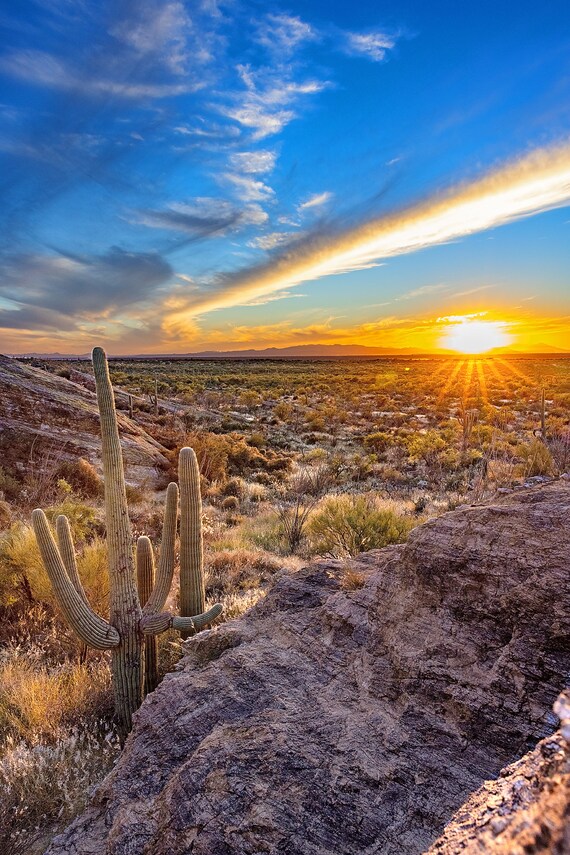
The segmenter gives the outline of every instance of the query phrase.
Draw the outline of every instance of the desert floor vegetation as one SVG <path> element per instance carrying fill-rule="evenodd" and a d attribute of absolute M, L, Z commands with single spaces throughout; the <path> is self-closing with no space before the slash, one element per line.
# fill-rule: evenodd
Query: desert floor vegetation
<path fill-rule="evenodd" d="M 256 603 L 283 572 L 296 570 L 310 559 L 351 558 L 363 551 L 404 541 L 414 526 L 461 504 L 481 501 L 529 482 L 561 475 L 570 467 L 570 360 L 563 358 L 412 358 L 355 360 L 117 360 L 110 362 L 118 407 L 126 414 L 131 397 L 133 420 L 163 446 L 170 468 L 152 484 L 130 484 L 129 503 L 135 538 L 143 534 L 159 540 L 166 482 L 176 473 L 179 449 L 189 445 L 195 449 L 201 472 L 207 604 L 222 602 L 225 620 L 235 618 Z M 105 617 L 108 604 L 100 461 L 92 457 L 71 459 L 58 453 L 56 436 L 46 453 L 13 452 L 0 465 L 0 850 L 7 855 L 41 852 L 46 840 L 82 808 L 89 789 L 109 771 L 120 750 L 113 726 L 109 668 L 104 656 L 78 643 L 58 613 L 30 526 L 30 509 L 41 504 L 52 521 L 61 512 L 69 518 L 77 545 L 79 570 L 90 603 Z M 180 639 L 170 632 L 160 639 L 159 660 L 162 674 L 174 667 L 182 654 Z M 89 375 L 89 361 L 39 363 L 48 373 Z M 342 587 L 352 591 L 365 583 L 359 573 L 347 568 Z"/>

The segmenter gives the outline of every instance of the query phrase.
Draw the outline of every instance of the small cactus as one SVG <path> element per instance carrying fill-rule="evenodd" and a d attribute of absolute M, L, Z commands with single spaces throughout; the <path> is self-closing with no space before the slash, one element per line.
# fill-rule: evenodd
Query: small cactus
<path fill-rule="evenodd" d="M 185 638 L 214 620 L 222 611 L 219 603 L 205 613 L 202 559 L 201 508 L 196 457 L 191 449 L 182 449 L 179 477 L 182 497 L 181 516 L 181 552 L 184 558 L 181 574 L 185 608 L 181 618 L 162 611 L 170 590 L 173 576 L 178 508 L 178 486 L 172 482 L 167 490 L 162 542 L 155 580 L 153 548 L 146 537 L 138 538 L 136 559 L 137 583 L 122 458 L 113 391 L 105 353 L 100 347 L 93 350 L 93 361 L 101 426 L 110 591 L 110 618 L 107 622 L 91 609 L 79 578 L 69 523 L 64 516 L 58 517 L 56 524 L 58 545 L 54 539 L 44 513 L 40 508 L 33 511 L 32 520 L 41 555 L 60 607 L 72 629 L 86 645 L 99 649 L 111 649 L 112 677 L 118 726 L 121 739 L 125 738 L 132 725 L 132 715 L 142 701 L 143 695 L 155 687 L 158 680 L 156 661 L 156 635 L 170 628 L 179 629 Z M 200 606 L 193 611 L 187 608 L 195 604 Z"/>

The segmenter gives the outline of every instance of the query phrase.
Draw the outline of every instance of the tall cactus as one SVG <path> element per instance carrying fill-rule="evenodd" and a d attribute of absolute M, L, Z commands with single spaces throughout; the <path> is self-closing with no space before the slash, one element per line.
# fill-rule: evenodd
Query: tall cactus
<path fill-rule="evenodd" d="M 179 457 L 179 477 L 181 514 L 180 531 L 180 612 L 184 616 L 203 612 L 205 607 L 205 592 L 203 568 L 203 548 L 201 519 L 202 511 L 199 468 L 195 452 L 190 448 L 182 448 Z M 183 632 L 182 637 L 187 637 Z"/>
<path fill-rule="evenodd" d="M 96 614 L 89 605 L 78 574 L 69 524 L 65 517 L 60 516 L 56 524 L 59 546 L 55 542 L 44 513 L 40 508 L 33 511 L 32 520 L 42 559 L 61 609 L 71 627 L 84 643 L 97 649 L 111 649 L 112 677 L 119 734 L 124 738 L 131 728 L 133 714 L 156 678 L 156 667 L 146 670 L 146 688 L 144 659 L 145 637 L 151 638 L 172 627 L 181 631 L 185 637 L 207 625 L 222 612 L 219 603 L 205 613 L 203 597 L 199 609 L 177 617 L 162 611 L 170 590 L 173 577 L 178 506 L 178 487 L 171 483 L 167 490 L 162 543 L 154 587 L 151 580 L 154 561 L 150 541 L 145 538 L 138 541 L 137 556 L 140 595 L 137 589 L 131 529 L 129 519 L 123 465 L 114 399 L 105 352 L 96 347 L 92 354 L 101 424 L 110 589 L 110 617 L 108 623 Z M 200 563 L 192 562 L 191 584 L 194 590 L 204 590 L 201 559 L 201 531 L 191 533 L 191 526 L 201 527 L 201 519 L 191 501 L 183 504 L 181 528 L 187 543 L 200 543 Z M 190 449 L 184 449 L 181 457 L 180 484 L 187 484 L 185 460 L 194 456 Z M 187 570 L 181 571 L 181 576 L 187 577 Z"/>

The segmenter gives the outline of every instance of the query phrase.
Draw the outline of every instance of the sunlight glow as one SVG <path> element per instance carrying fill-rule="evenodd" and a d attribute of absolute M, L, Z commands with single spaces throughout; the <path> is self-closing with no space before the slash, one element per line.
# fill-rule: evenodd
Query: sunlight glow
<path fill-rule="evenodd" d="M 441 339 L 440 346 L 444 348 L 467 354 L 477 354 L 484 353 L 494 348 L 504 347 L 512 342 L 512 337 L 504 330 L 505 322 L 476 320 L 466 318 L 454 324 L 448 329 Z"/>
<path fill-rule="evenodd" d="M 247 304 L 253 300 L 325 276 L 376 266 L 379 260 L 415 251 L 470 235 L 566 204 L 570 199 L 570 142 L 556 147 L 540 149 L 469 184 L 461 185 L 401 212 L 373 219 L 355 228 L 331 234 L 326 232 L 312 234 L 259 266 L 220 277 L 216 287 L 193 297 L 186 311 L 166 318 L 165 328 L 181 329 L 185 321 L 213 310 Z"/>

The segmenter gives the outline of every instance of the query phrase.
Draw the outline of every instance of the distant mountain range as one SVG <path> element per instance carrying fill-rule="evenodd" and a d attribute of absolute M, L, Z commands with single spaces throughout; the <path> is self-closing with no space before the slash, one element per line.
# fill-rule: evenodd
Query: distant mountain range
<path fill-rule="evenodd" d="M 206 351 L 182 353 L 111 355 L 110 358 L 123 359 L 288 359 L 391 356 L 429 355 L 462 356 L 454 351 L 442 350 L 428 353 L 418 348 L 371 347 L 362 345 L 322 344 L 312 344 L 280 348 L 250 349 L 226 351 Z M 19 358 L 33 358 L 51 360 L 90 359 L 90 353 L 81 354 L 43 353 L 32 352 L 12 355 Z M 569 350 L 563 350 L 547 344 L 539 344 L 533 353 L 537 355 L 544 354 L 570 354 Z M 514 348 L 496 348 L 485 355 L 530 355 L 528 352 Z"/>

